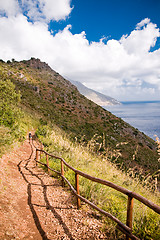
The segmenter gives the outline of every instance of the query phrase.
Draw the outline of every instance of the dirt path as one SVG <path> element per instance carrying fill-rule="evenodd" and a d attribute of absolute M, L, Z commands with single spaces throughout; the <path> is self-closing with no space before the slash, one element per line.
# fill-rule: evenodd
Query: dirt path
<path fill-rule="evenodd" d="M 64 188 L 61 187 L 60 182 L 56 179 L 52 178 L 40 168 L 37 167 L 34 160 L 35 156 L 35 148 L 26 140 L 21 146 L 20 148 L 15 149 L 12 153 L 4 155 L 0 160 L 0 239 L 6 240 L 11 239 L 31 239 L 38 240 L 42 239 L 46 240 L 67 239 L 73 240 L 88 239 L 107 239 L 104 234 L 100 231 L 102 225 L 101 221 L 95 218 L 91 210 L 86 211 L 76 209 L 75 198 L 71 193 Z"/>

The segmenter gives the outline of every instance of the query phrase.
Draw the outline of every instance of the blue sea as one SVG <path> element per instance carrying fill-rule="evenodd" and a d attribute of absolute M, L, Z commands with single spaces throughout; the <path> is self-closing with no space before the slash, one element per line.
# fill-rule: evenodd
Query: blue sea
<path fill-rule="evenodd" d="M 139 131 L 143 132 L 150 137 L 155 140 L 156 139 L 155 135 L 157 135 L 160 139 L 160 101 L 148 102 L 124 102 L 123 101 L 121 105 L 107 106 L 102 107 L 104 108 L 112 113 L 118 117 L 122 118 L 123 120 L 139 130 Z"/>

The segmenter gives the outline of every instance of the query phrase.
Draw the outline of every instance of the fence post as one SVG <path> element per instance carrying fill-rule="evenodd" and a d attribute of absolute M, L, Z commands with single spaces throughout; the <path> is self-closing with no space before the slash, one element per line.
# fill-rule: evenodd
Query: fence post
<path fill-rule="evenodd" d="M 41 144 L 40 149 L 43 150 L 43 146 L 41 142 Z M 40 151 L 40 160 L 42 156 L 42 151 Z"/>
<path fill-rule="evenodd" d="M 38 162 L 38 149 L 36 149 L 36 162 L 37 160 Z M 37 161 L 36 163 L 36 167 L 37 165 Z"/>
<path fill-rule="evenodd" d="M 79 191 L 79 174 L 75 173 L 75 177 L 76 189 L 78 196 L 80 194 Z M 79 210 L 80 206 L 80 200 L 77 196 L 77 207 Z"/>
<path fill-rule="evenodd" d="M 126 225 L 132 229 L 132 225 L 133 213 L 133 202 L 134 198 L 129 196 L 128 196 L 127 211 L 127 216 Z M 126 240 L 132 240 L 127 236 L 126 236 Z"/>
<path fill-rule="evenodd" d="M 61 176 L 64 176 L 64 165 L 62 159 L 61 162 Z M 65 185 L 63 177 L 62 178 L 62 187 L 66 186 Z"/>
<path fill-rule="evenodd" d="M 46 152 L 46 157 L 47 169 L 49 173 L 49 163 L 48 158 L 48 154 Z"/>

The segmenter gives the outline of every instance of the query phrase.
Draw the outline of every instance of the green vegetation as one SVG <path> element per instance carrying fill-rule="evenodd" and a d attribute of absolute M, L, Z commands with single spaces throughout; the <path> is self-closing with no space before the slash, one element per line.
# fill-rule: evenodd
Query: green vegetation
<path fill-rule="evenodd" d="M 46 64 L 37 59 L 32 58 L 31 60 L 19 62 L 14 61 L 6 63 L 4 61 L 0 62 L 0 74 L 3 79 L 5 75 L 5 81 L 11 81 L 15 86 L 17 95 L 20 90 L 21 98 L 21 103 L 22 111 L 25 107 L 31 113 L 46 119 L 46 121 L 51 122 L 55 124 L 65 131 L 73 142 L 76 140 L 81 143 L 83 138 L 83 144 L 87 146 L 87 145 L 95 135 L 100 136 L 98 142 L 102 146 L 95 150 L 98 154 L 105 155 L 108 150 L 110 153 L 110 161 L 112 162 L 127 172 L 131 168 L 136 176 L 138 173 L 141 179 L 141 172 L 145 177 L 156 176 L 160 166 L 160 162 L 157 162 L 158 155 L 157 152 L 157 145 L 152 139 L 131 126 L 104 109 L 82 96 L 72 84 L 54 71 Z M 11 120 L 18 119 L 19 114 L 17 110 L 10 112 Z"/>
<path fill-rule="evenodd" d="M 1 80 L 0 78 L 0 156 L 4 153 L 7 148 L 17 141 L 21 141 L 25 139 L 26 138 L 26 134 L 33 126 L 37 126 L 35 121 L 31 115 L 31 113 L 30 115 L 26 109 L 24 112 L 24 106 L 22 111 L 22 107 L 20 104 L 21 98 L 20 92 L 15 91 L 15 85 L 8 79 L 7 75 L 2 72 L 0 67 Z"/>
<path fill-rule="evenodd" d="M 14 84 L 9 80 L 6 80 L 4 76 L 2 77 L 4 78 L 0 79 L 0 100 L 1 98 L 0 105 L 0 125 L 3 125 L 7 127 L 12 127 L 15 123 L 15 122 L 19 120 L 20 114 L 19 110 L 17 107 L 17 106 L 20 101 L 20 94 L 18 93 L 16 93 Z"/>

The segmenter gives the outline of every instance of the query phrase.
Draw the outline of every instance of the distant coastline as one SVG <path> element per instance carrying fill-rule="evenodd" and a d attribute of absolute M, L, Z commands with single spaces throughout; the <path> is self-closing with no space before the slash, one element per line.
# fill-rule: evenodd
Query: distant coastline
<path fill-rule="evenodd" d="M 152 100 L 148 101 L 122 101 L 119 103 L 124 104 L 135 104 L 148 103 L 160 103 L 160 100 Z"/>
<path fill-rule="evenodd" d="M 103 108 L 109 111 L 118 117 L 122 118 L 123 120 L 139 130 L 139 131 L 143 132 L 154 140 L 156 139 L 155 135 L 159 136 L 160 138 L 160 101 L 158 100 L 156 101 L 129 101 L 123 102 L 119 105 L 108 106 L 104 106 Z"/>

